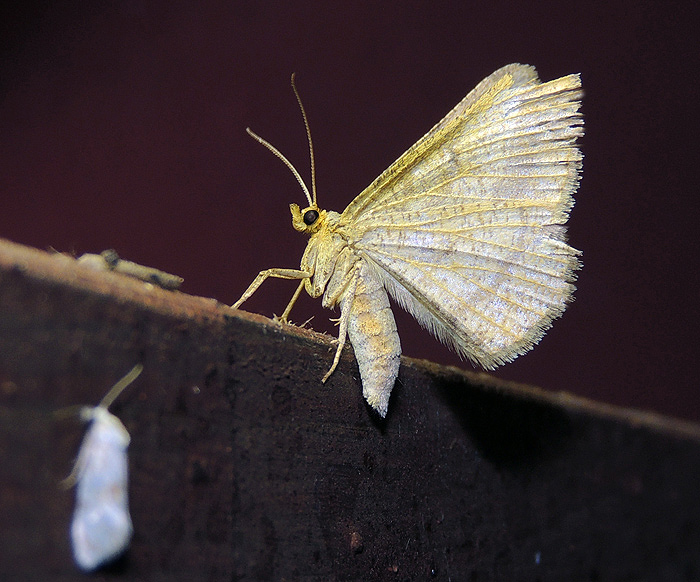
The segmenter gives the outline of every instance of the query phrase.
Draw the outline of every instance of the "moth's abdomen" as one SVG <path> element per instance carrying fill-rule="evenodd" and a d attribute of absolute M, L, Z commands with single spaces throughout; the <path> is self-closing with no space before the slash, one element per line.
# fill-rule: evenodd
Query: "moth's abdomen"
<path fill-rule="evenodd" d="M 368 403 L 383 417 L 385 417 L 391 392 L 398 374 L 401 351 L 400 341 L 387 293 L 381 283 L 363 260 L 359 262 L 357 276 L 357 284 L 354 295 L 346 294 L 341 301 L 341 309 L 344 313 L 349 309 L 348 333 L 358 364 L 363 386 L 363 394 Z"/>

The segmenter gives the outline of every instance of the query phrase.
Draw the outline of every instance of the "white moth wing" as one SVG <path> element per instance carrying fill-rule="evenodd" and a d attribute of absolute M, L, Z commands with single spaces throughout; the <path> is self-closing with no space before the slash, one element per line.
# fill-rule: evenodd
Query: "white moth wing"
<path fill-rule="evenodd" d="M 130 439 L 128 432 L 119 419 L 102 407 L 85 408 L 84 416 L 93 420 L 82 443 L 77 463 L 76 505 L 71 526 L 71 536 L 75 561 L 84 571 L 92 571 L 119 556 L 128 546 L 133 532 L 133 528 L 128 508 L 128 470 L 127 449 Z"/>
<path fill-rule="evenodd" d="M 564 242 L 566 223 L 578 182 L 582 156 L 574 141 L 584 132 L 579 107 L 582 94 L 578 74 L 541 84 L 533 67 L 515 64 L 503 67 L 485 79 L 438 124 L 385 171 L 344 210 L 338 226 L 352 248 L 371 263 L 390 294 L 424 326 L 464 356 L 488 369 L 509 361 L 533 347 L 571 299 L 578 252 Z"/>

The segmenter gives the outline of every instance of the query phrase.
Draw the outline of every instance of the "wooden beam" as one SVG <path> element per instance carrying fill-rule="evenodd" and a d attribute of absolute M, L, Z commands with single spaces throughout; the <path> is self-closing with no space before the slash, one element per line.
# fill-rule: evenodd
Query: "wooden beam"
<path fill-rule="evenodd" d="M 128 554 L 112 568 L 126 580 L 453 580 L 696 580 L 700 578 L 700 426 L 497 380 L 486 374 L 471 373 L 404 358 L 386 421 L 378 418 L 363 402 L 357 366 L 348 347 L 336 372 L 326 384 L 319 382 L 334 354 L 329 337 L 228 308 L 212 300 L 165 290 L 118 273 L 90 270 L 70 257 L 0 242 L 0 580 L 83 580 L 72 561 L 68 531 L 75 495 L 57 485 L 70 471 L 84 431 L 79 422 L 54 413 L 67 405 L 96 405 L 110 386 L 139 361 L 145 372 L 110 408 L 130 430 L 130 503 L 135 532 Z"/>

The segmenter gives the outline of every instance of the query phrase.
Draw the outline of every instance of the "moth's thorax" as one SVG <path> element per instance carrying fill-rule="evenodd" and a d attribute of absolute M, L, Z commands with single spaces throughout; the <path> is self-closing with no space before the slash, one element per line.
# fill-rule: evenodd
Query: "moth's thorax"
<path fill-rule="evenodd" d="M 345 275 L 353 261 L 345 255 L 353 254 L 347 246 L 347 240 L 336 229 L 340 216 L 338 212 L 321 210 L 317 219 L 318 227 L 312 234 L 301 261 L 301 270 L 313 275 L 306 281 L 305 288 L 311 297 L 318 297 L 322 295 L 328 283 L 332 276 Z M 301 216 L 307 209 L 300 211 L 297 209 Z M 293 217 L 296 209 L 292 209 Z M 342 274 L 338 273 L 339 270 L 344 272 Z M 309 228 L 303 230 L 309 232 Z"/>

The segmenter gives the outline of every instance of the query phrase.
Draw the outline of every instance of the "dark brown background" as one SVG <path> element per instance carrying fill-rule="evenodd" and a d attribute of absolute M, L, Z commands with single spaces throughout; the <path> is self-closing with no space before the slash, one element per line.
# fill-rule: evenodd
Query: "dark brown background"
<path fill-rule="evenodd" d="M 291 228 L 287 204 L 305 199 L 286 168 L 244 134 L 248 125 L 278 146 L 307 177 L 308 157 L 302 123 L 288 81 L 295 70 L 314 133 L 320 205 L 338 211 L 486 75 L 514 60 L 536 65 L 543 80 L 581 71 L 585 90 L 584 178 L 571 219 L 571 243 L 585 252 L 576 301 L 533 352 L 498 371 L 499 376 L 700 421 L 700 391 L 695 380 L 698 344 L 697 142 L 700 62 L 693 7 L 661 2 L 564 3 L 362 2 L 348 4 L 252 2 L 94 2 L 83 0 L 68 8 L 35 1 L 0 15 L 0 236 L 37 247 L 84 253 L 114 247 L 124 257 L 184 276 L 186 292 L 232 303 L 262 267 L 297 267 L 306 241 Z M 459 360 L 403 314 L 397 317 L 405 354 L 453 364 Z M 295 285 L 278 281 L 269 283 L 244 307 L 268 315 L 281 312 Z M 298 322 L 314 315 L 313 328 L 335 333 L 319 303 L 304 297 L 292 317 Z"/>

